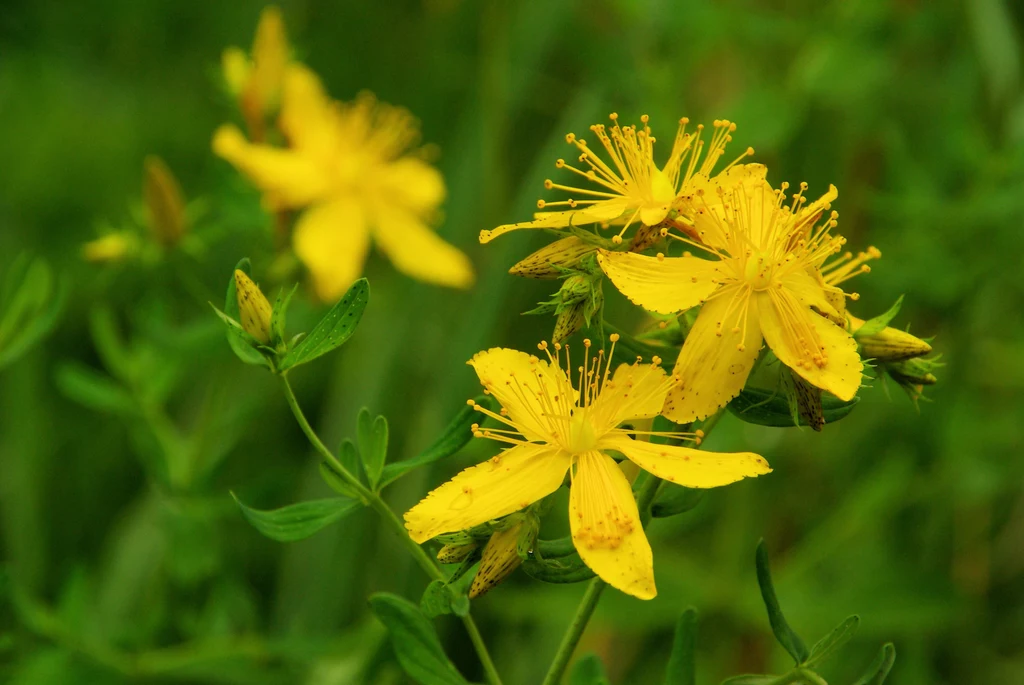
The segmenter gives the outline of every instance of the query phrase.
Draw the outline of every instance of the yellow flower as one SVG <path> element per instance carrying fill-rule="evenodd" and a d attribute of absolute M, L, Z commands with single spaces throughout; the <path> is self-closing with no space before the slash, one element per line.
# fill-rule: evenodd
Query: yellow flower
<path fill-rule="evenodd" d="M 565 169 L 587 180 L 593 187 L 576 187 L 545 181 L 545 188 L 562 190 L 574 194 L 569 200 L 554 202 L 538 201 L 538 208 L 567 207 L 571 209 L 536 213 L 534 221 L 506 225 L 480 232 L 480 242 L 486 243 L 498 236 L 513 230 L 539 228 L 560 228 L 589 223 L 622 223 L 623 227 L 612 240 L 619 244 L 625 231 L 638 220 L 644 225 L 653 226 L 666 220 L 678 196 L 687 192 L 690 180 L 698 173 L 708 177 L 723 153 L 737 125 L 726 120 L 714 120 L 714 130 L 702 163 L 698 164 L 705 147 L 702 137 L 704 126 L 699 124 L 696 134 L 686 133 L 687 118 L 681 119 L 667 163 L 660 169 L 653 160 L 653 149 L 656 139 L 651 134 L 647 115 L 641 116 L 642 128 L 631 126 L 619 127 L 617 114 L 612 113 L 610 129 L 598 124 L 590 127 L 612 162 L 607 163 L 583 140 L 570 133 L 565 137 L 568 143 L 578 148 L 581 168 L 574 167 L 562 159 L 557 160 L 556 168 Z M 755 152 L 749 148 L 728 167 Z"/>
<path fill-rule="evenodd" d="M 674 381 L 656 364 L 623 364 L 613 371 L 603 352 L 582 361 L 575 385 L 565 370 L 572 369 L 568 346 L 554 345 L 554 356 L 546 343 L 540 343 L 548 361 L 515 350 L 498 348 L 479 353 L 470 361 L 485 389 L 503 405 L 500 415 L 472 402 L 478 411 L 505 425 L 500 429 L 475 429 L 475 435 L 513 445 L 491 460 L 465 470 L 434 491 L 404 515 L 411 537 L 419 543 L 444 533 L 462 530 L 516 512 L 558 490 L 568 472 L 571 478 L 569 514 L 572 539 L 583 561 L 601 578 L 622 591 L 647 600 L 655 596 L 652 553 L 642 527 L 630 484 L 609 452 L 618 452 L 659 478 L 694 488 L 716 487 L 771 471 L 764 459 L 753 453 L 709 453 L 689 447 L 654 444 L 640 439 L 655 435 L 691 440 L 699 444 L 702 433 L 656 433 L 617 427 L 622 423 L 657 416 Z"/>
<path fill-rule="evenodd" d="M 264 122 L 266 117 L 278 108 L 285 69 L 290 61 L 290 50 L 280 10 L 274 6 L 268 6 L 262 11 L 254 40 L 251 60 L 241 48 L 231 47 L 225 50 L 222 56 L 222 69 L 228 89 L 239 101 L 239 105 L 251 136 L 258 141 L 265 138 Z"/>
<path fill-rule="evenodd" d="M 294 250 L 310 272 L 319 297 L 328 301 L 338 298 L 362 272 L 371 237 L 399 270 L 421 280 L 453 287 L 469 287 L 473 281 L 473 270 L 466 255 L 439 238 L 428 224 L 446 195 L 441 173 L 410 151 L 419 136 L 416 122 L 407 111 L 378 102 L 366 93 L 350 104 L 336 103 L 327 97 L 318 78 L 305 66 L 294 64 L 286 68 L 280 126 L 291 146 L 286 149 L 248 142 L 237 128 L 226 124 L 214 134 L 213 149 L 243 172 L 264 192 L 265 199 L 274 209 L 307 208 L 296 223 L 293 239 Z"/>
<path fill-rule="evenodd" d="M 678 357 L 675 373 L 681 380 L 667 396 L 664 415 L 680 423 L 707 416 L 739 394 L 765 341 L 780 360 L 809 382 L 845 400 L 853 398 L 860 384 L 862 366 L 855 341 L 845 328 L 831 321 L 844 321 L 828 296 L 843 293 L 836 286 L 825 283 L 820 268 L 846 241 L 829 233 L 836 225 L 837 213 L 831 212 L 821 224 L 816 223 L 838 194 L 834 186 L 821 199 L 804 208 L 805 183 L 786 206 L 785 185 L 777 192 L 767 183 L 763 165 L 740 165 L 712 180 L 702 179 L 695 183 L 695 194 L 683 199 L 683 214 L 692 217 L 693 234 L 701 240 L 665 234 L 707 253 L 715 259 L 702 259 L 687 253 L 678 258 L 652 257 L 633 253 L 600 251 L 598 259 L 605 273 L 624 295 L 647 310 L 669 315 L 704 303 Z"/>
<path fill-rule="evenodd" d="M 115 233 L 109 233 L 86 243 L 82 247 L 82 257 L 90 262 L 99 263 L 117 262 L 122 261 L 137 250 L 137 240 L 135 234 L 128 232 L 119 232 Z"/>

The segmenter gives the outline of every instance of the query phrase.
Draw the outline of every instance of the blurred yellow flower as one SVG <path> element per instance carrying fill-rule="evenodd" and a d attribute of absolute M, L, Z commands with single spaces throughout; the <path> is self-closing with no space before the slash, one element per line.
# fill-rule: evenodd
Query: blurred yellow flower
<path fill-rule="evenodd" d="M 538 347 L 546 353 L 547 362 L 517 350 L 497 348 L 479 353 L 470 361 L 485 389 L 503 405 L 499 414 L 471 402 L 480 412 L 507 427 L 500 429 L 475 429 L 475 435 L 513 445 L 487 462 L 468 468 L 432 492 L 404 516 L 412 539 L 421 543 L 440 534 L 462 530 L 518 511 L 556 491 L 570 473 L 570 528 L 574 544 L 584 562 L 606 582 L 624 592 L 646 600 L 656 596 L 652 554 L 628 480 L 608 451 L 618 452 L 657 477 L 693 488 L 716 487 L 771 471 L 764 459 L 754 453 L 710 453 L 689 447 L 654 444 L 643 439 L 655 435 L 699 442 L 703 433 L 659 433 L 617 427 L 624 422 L 657 416 L 675 380 L 655 364 L 621 364 L 612 375 L 611 360 L 617 335 L 611 335 L 613 346 L 606 359 L 603 351 L 588 360 L 585 353 L 575 386 L 572 381 L 569 347 L 555 344 L 553 356 L 545 342 Z"/>
<path fill-rule="evenodd" d="M 290 51 L 281 11 L 275 6 L 268 6 L 262 11 L 254 40 L 251 58 L 239 47 L 227 47 L 222 56 L 222 70 L 229 92 L 238 99 L 240 109 L 253 140 L 262 141 L 265 137 L 265 120 L 278 108 L 285 69 L 290 61 Z"/>
<path fill-rule="evenodd" d="M 546 189 L 556 189 L 575 194 L 567 200 L 554 202 L 538 201 L 538 208 L 565 207 L 570 209 L 535 213 L 535 221 L 503 225 L 480 233 L 480 242 L 485 243 L 514 229 L 560 228 L 589 223 L 620 223 L 624 225 L 612 241 L 620 243 L 626 230 L 638 220 L 644 225 L 653 226 L 661 223 L 668 217 L 678 196 L 687 192 L 689 183 L 696 172 L 708 177 L 724 152 L 737 125 L 726 120 L 714 120 L 714 131 L 705 151 L 704 126 L 698 125 L 695 135 L 687 132 L 688 118 L 681 118 L 668 161 L 660 169 L 652 158 L 655 139 L 648 124 L 649 117 L 641 116 L 642 128 L 631 126 L 619 127 L 617 114 L 611 113 L 611 129 L 599 124 L 590 127 L 612 162 L 607 164 L 584 140 L 569 132 L 565 140 L 580 151 L 578 159 L 583 168 L 578 168 L 561 159 L 556 161 L 556 168 L 565 169 L 587 180 L 594 187 L 578 187 L 559 184 L 547 179 L 544 184 Z M 755 152 L 749 148 L 727 168 Z M 702 153 L 705 159 L 698 166 Z"/>
<path fill-rule="evenodd" d="M 846 239 L 830 234 L 838 215 L 834 211 L 820 224 L 816 223 L 838 194 L 834 186 L 819 200 L 804 208 L 806 183 L 785 206 L 787 183 L 777 192 L 765 181 L 766 168 L 758 164 L 739 165 L 712 180 L 698 177 L 693 194 L 683 198 L 683 215 L 692 217 L 693 234 L 700 240 L 666 234 L 715 258 L 706 260 L 686 253 L 680 258 L 653 257 L 625 252 L 600 251 L 598 259 L 604 271 L 618 289 L 638 306 L 666 315 L 704 304 L 674 366 L 680 381 L 667 395 L 664 415 L 680 423 L 707 416 L 740 394 L 764 340 L 782 362 L 810 383 L 845 400 L 852 399 L 860 385 L 862 366 L 856 343 L 846 328 L 832 321 L 845 321 L 826 295 L 843 295 L 839 288 L 825 283 L 820 271 L 827 258 L 840 250 Z"/>
<path fill-rule="evenodd" d="M 289 143 L 289 149 L 248 142 L 236 126 L 224 125 L 214 134 L 213 149 L 245 174 L 264 192 L 265 199 L 273 209 L 306 208 L 296 223 L 293 239 L 294 250 L 311 274 L 318 296 L 327 301 L 337 299 L 362 272 L 371 237 L 399 270 L 415 278 L 440 285 L 468 288 L 474 279 L 471 263 L 462 252 L 439 238 L 427 222 L 435 216 L 446 192 L 442 175 L 412 149 L 418 138 L 418 126 L 408 111 L 376 101 L 372 95 L 362 94 L 351 104 L 334 102 L 327 97 L 318 78 L 308 68 L 296 63 L 286 68 L 279 126 Z"/>
<path fill-rule="evenodd" d="M 157 243 L 166 248 L 174 247 L 179 243 L 188 231 L 188 224 L 182 192 L 176 178 L 162 159 L 154 155 L 148 155 L 144 162 L 144 178 L 143 189 L 147 222 L 150 232 Z"/>
<path fill-rule="evenodd" d="M 86 243 L 82 247 L 82 257 L 88 261 L 95 263 L 120 262 L 136 251 L 138 247 L 137 238 L 132 232 L 117 232 L 107 234 Z"/>

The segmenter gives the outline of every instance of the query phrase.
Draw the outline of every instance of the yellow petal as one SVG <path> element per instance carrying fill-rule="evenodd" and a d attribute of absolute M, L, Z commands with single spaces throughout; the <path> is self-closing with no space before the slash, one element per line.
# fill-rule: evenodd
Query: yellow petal
<path fill-rule="evenodd" d="M 661 413 L 670 384 L 667 375 L 661 367 L 650 364 L 621 364 L 607 383 L 605 383 L 598 398 L 593 402 L 588 410 L 594 416 L 594 426 L 612 428 L 625 421 L 654 417 Z"/>
<path fill-rule="evenodd" d="M 318 77 L 307 67 L 297 63 L 289 65 L 284 75 L 283 97 L 279 122 L 282 131 L 293 148 L 300 150 L 310 158 L 319 160 L 326 165 L 333 160 L 338 148 L 338 121 L 334 106 L 325 91 Z"/>
<path fill-rule="evenodd" d="M 433 230 L 414 215 L 396 207 L 380 203 L 374 209 L 374 237 L 378 245 L 387 255 L 397 269 L 414 278 L 431 283 L 458 288 L 468 288 L 474 283 L 474 272 L 468 257 L 458 249 L 441 239 Z"/>
<path fill-rule="evenodd" d="M 701 303 L 718 288 L 719 273 L 717 262 L 692 257 L 666 258 L 661 259 L 629 252 L 610 252 L 602 250 L 598 252 L 598 260 L 603 270 L 619 291 L 634 303 L 651 311 L 664 314 L 670 314 L 691 308 Z"/>
<path fill-rule="evenodd" d="M 683 212 L 690 217 L 698 234 L 704 242 L 713 247 L 720 248 L 729 247 L 725 235 L 729 222 L 735 219 L 735 211 L 722 201 L 722 193 L 739 188 L 749 207 L 748 216 L 767 218 L 770 214 L 763 211 L 765 201 L 773 206 L 775 197 L 771 187 L 766 181 L 767 169 L 763 164 L 746 164 L 734 166 L 710 179 L 702 174 L 695 174 L 685 186 L 682 206 Z M 752 228 L 753 232 L 761 233 L 759 228 Z M 752 242 L 760 244 L 759 237 Z"/>
<path fill-rule="evenodd" d="M 255 91 L 254 95 L 265 111 L 273 109 L 279 96 L 285 68 L 289 59 L 289 49 L 282 16 L 278 7 L 269 6 L 262 11 L 254 41 L 252 54 L 253 68 L 251 73 L 250 86 Z"/>
<path fill-rule="evenodd" d="M 603 201 L 590 206 L 585 209 L 576 209 L 561 211 L 537 212 L 533 221 L 502 225 L 490 230 L 481 230 L 479 237 L 480 243 L 487 243 L 500 236 L 512 231 L 526 229 L 559 228 L 611 221 L 618 218 L 629 208 L 629 204 L 624 200 L 616 198 Z"/>
<path fill-rule="evenodd" d="M 784 287 L 796 295 L 799 300 L 807 307 L 813 307 L 837 323 L 841 322 L 845 323 L 845 318 L 839 314 L 828 299 L 825 287 L 804 270 L 798 270 L 786 275 L 781 281 Z"/>
<path fill-rule="evenodd" d="M 350 285 L 361 275 L 370 241 L 365 214 L 359 202 L 352 198 L 342 198 L 311 207 L 300 216 L 296 224 L 293 239 L 293 250 L 310 272 L 318 297 L 325 302 L 333 302 L 342 296 Z"/>
<path fill-rule="evenodd" d="M 685 341 L 674 370 L 680 381 L 667 395 L 663 414 L 677 423 L 684 423 L 707 417 L 739 394 L 745 383 L 762 344 L 757 308 L 752 301 L 746 304 L 745 317 L 741 316 L 744 305 L 739 298 L 734 300 L 733 295 L 740 291 L 730 290 L 705 303 Z"/>
<path fill-rule="evenodd" d="M 729 484 L 747 477 L 755 477 L 770 472 L 771 468 L 761 456 L 750 452 L 732 453 L 722 453 L 710 452 L 682 446 L 663 445 L 632 439 L 623 433 L 610 433 L 599 442 L 599 448 L 617 450 L 645 470 L 664 480 L 692 488 L 711 488 Z"/>
<path fill-rule="evenodd" d="M 388 164 L 381 172 L 381 182 L 384 191 L 397 203 L 419 214 L 433 212 L 445 200 L 446 190 L 443 176 L 436 168 L 415 157 L 404 157 Z"/>
<path fill-rule="evenodd" d="M 477 353 L 468 363 L 475 370 L 481 383 L 507 411 L 509 417 L 529 441 L 549 441 L 554 438 L 543 416 L 551 412 L 540 398 L 560 396 L 571 405 L 572 389 L 564 373 L 544 361 L 520 351 L 506 348 L 494 348 Z"/>
<path fill-rule="evenodd" d="M 653 573 L 653 555 L 640 521 L 637 507 L 628 481 L 613 459 L 600 452 L 589 452 L 577 456 L 570 494 L 569 520 L 573 542 L 583 561 L 604 581 L 623 592 L 644 599 L 650 599 L 657 595 Z"/>
<path fill-rule="evenodd" d="M 757 295 L 757 308 L 760 314 L 761 326 L 766 342 L 780 360 L 811 384 L 828 391 L 843 400 L 852 399 L 860 385 L 863 366 L 857 351 L 856 342 L 848 332 L 808 308 L 791 292 L 783 288 L 772 288 Z"/>
<path fill-rule="evenodd" d="M 664 172 L 653 168 L 651 178 L 651 192 L 652 200 L 641 207 L 640 218 L 645 225 L 652 226 L 659 224 L 664 220 L 676 195 L 675 189 Z"/>
<path fill-rule="evenodd" d="M 412 539 L 420 543 L 444 533 L 463 530 L 517 511 L 550 494 L 560 487 L 570 463 L 570 455 L 551 447 L 540 445 L 520 445 L 504 451 L 490 460 L 464 470 L 451 480 L 428 494 L 424 499 L 405 514 L 404 519 Z"/>
<path fill-rule="evenodd" d="M 301 207 L 323 198 L 329 191 L 328 179 L 324 170 L 307 157 L 291 151 L 260 144 L 250 144 L 236 126 L 224 125 L 217 130 L 213 139 L 214 152 L 228 161 L 244 174 L 274 202 L 290 207 Z"/>

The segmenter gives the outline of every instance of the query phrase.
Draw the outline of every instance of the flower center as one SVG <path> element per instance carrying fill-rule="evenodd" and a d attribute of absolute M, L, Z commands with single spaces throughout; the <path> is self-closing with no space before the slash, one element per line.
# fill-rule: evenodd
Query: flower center
<path fill-rule="evenodd" d="M 744 267 L 743 279 L 751 286 L 754 291 L 762 291 L 766 289 L 771 285 L 771 281 L 774 269 L 774 265 L 769 258 L 759 251 L 755 251 L 747 257 Z"/>
<path fill-rule="evenodd" d="M 580 454 L 591 451 L 595 449 L 598 441 L 597 436 L 590 422 L 587 418 L 585 410 L 577 409 L 569 422 L 568 438 L 566 447 L 568 451 L 574 454 Z"/>

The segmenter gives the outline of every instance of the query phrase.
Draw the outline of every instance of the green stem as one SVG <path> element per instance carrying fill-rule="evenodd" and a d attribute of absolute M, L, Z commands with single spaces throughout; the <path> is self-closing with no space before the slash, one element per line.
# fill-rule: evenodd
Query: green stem
<path fill-rule="evenodd" d="M 597 576 L 590 583 L 578 607 L 575 615 L 563 639 L 544 679 L 542 685 L 557 685 L 560 681 L 607 584 Z M 640 474 L 646 477 L 636 495 L 637 504 L 642 522 L 646 524 L 649 517 L 645 515 L 654 499 L 661 483 L 660 479 L 644 472 Z"/>
<path fill-rule="evenodd" d="M 282 373 L 281 378 L 286 400 L 299 425 L 312 445 L 322 458 L 327 461 L 331 468 L 358 496 L 365 504 L 379 513 L 382 518 L 392 529 L 427 575 L 433 580 L 446 581 L 446 577 L 441 569 L 425 550 L 410 537 L 403 523 L 378 494 L 366 486 L 344 466 L 338 458 L 325 446 L 307 420 L 296 398 L 293 390 L 286 376 Z M 477 626 L 471 615 L 465 615 L 462 620 L 491 685 L 501 685 L 501 681 Z"/>

